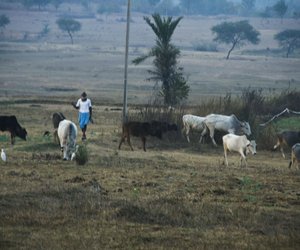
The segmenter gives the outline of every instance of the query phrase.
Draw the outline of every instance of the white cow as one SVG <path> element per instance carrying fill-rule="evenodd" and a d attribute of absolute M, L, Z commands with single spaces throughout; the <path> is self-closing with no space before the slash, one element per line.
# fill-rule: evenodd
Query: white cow
<path fill-rule="evenodd" d="M 300 143 L 296 143 L 292 148 L 291 159 L 289 164 L 289 168 L 291 168 L 291 166 L 296 164 L 296 162 L 299 169 L 300 163 Z"/>
<path fill-rule="evenodd" d="M 247 168 L 247 166 L 246 155 L 251 152 L 252 154 L 256 154 L 256 144 L 255 140 L 249 141 L 245 135 L 240 136 L 232 134 L 227 134 L 222 137 L 223 141 L 224 153 L 226 164 L 228 167 L 227 150 L 237 152 L 241 155 L 240 161 L 241 167 L 242 165 L 242 161 L 244 160 Z"/>
<path fill-rule="evenodd" d="M 206 117 L 204 121 L 204 122 L 206 126 L 201 135 L 200 142 L 202 141 L 202 137 L 209 131 L 206 130 L 209 130 L 210 136 L 212 141 L 215 146 L 217 145 L 214 139 L 214 136 L 215 130 L 226 132 L 230 134 L 243 135 L 243 134 L 247 135 L 251 135 L 251 130 L 250 126 L 248 122 L 243 122 L 238 120 L 234 114 L 233 114 L 229 116 L 217 114 L 211 114 L 207 116 Z"/>
<path fill-rule="evenodd" d="M 191 129 L 196 130 L 201 132 L 205 129 L 205 125 L 203 122 L 205 119 L 205 117 L 202 117 L 189 114 L 185 114 L 187 115 L 183 115 L 182 119 L 183 123 L 183 126 L 182 133 L 185 133 L 186 137 L 188 142 L 190 142 L 189 135 L 189 133 Z M 201 140 L 201 137 L 200 138 Z"/>
<path fill-rule="evenodd" d="M 59 138 L 61 149 L 63 153 L 63 158 L 64 160 L 68 160 L 73 156 L 76 149 L 77 128 L 77 127 L 72 121 L 64 119 L 60 122 L 58 128 L 57 133 Z"/>

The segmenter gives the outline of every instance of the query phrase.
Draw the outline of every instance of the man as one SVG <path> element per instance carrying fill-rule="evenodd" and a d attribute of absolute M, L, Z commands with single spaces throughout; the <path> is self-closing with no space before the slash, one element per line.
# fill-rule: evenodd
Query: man
<path fill-rule="evenodd" d="M 87 126 L 90 121 L 93 122 L 92 117 L 92 106 L 91 101 L 87 96 L 86 92 L 83 92 L 81 95 L 81 99 L 80 97 L 75 105 L 75 102 L 72 102 L 72 104 L 74 108 L 79 110 L 79 115 L 78 117 L 79 125 L 82 131 L 82 140 L 85 141 L 86 139 L 86 134 Z"/>

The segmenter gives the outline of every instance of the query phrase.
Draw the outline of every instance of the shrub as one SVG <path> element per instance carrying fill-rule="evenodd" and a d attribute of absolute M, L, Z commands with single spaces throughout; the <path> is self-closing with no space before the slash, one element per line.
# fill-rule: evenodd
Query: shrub
<path fill-rule="evenodd" d="M 192 43 L 193 49 L 196 51 L 201 51 L 216 52 L 218 51 L 217 46 L 217 44 L 216 43 L 201 41 L 197 41 Z"/>
<path fill-rule="evenodd" d="M 88 161 L 88 153 L 87 149 L 85 145 L 78 145 L 76 151 L 75 156 L 75 160 L 78 165 L 83 165 L 87 163 Z"/>
<path fill-rule="evenodd" d="M 299 91 L 288 89 L 284 90 L 278 95 L 275 95 L 269 99 L 268 104 L 267 102 L 268 110 L 266 110 L 270 113 L 275 114 L 279 113 L 285 109 L 286 108 L 288 108 L 292 110 L 298 111 L 299 107 L 300 93 L 300 91 Z"/>

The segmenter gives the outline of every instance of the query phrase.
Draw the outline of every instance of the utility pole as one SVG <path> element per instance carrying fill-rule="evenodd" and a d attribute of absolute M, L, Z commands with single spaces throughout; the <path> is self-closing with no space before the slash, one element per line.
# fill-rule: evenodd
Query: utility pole
<path fill-rule="evenodd" d="M 130 0 L 128 0 L 127 11 L 127 21 L 126 32 L 126 36 L 125 55 L 125 61 L 124 80 L 124 86 L 123 105 L 123 123 L 127 122 L 128 117 L 127 116 L 127 82 L 128 60 L 128 56 L 129 38 L 130 20 Z"/>

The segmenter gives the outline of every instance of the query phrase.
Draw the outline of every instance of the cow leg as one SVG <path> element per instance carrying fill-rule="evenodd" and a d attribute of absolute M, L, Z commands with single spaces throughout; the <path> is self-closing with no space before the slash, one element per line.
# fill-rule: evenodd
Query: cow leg
<path fill-rule="evenodd" d="M 207 134 L 207 127 L 205 126 L 204 130 L 202 132 L 199 140 L 199 144 L 201 144 L 203 137 L 203 136 Z"/>
<path fill-rule="evenodd" d="M 63 160 L 67 160 L 66 153 L 66 146 L 61 146 L 61 150 L 63 158 Z"/>
<path fill-rule="evenodd" d="M 292 151 L 291 156 L 291 158 L 289 164 L 289 168 L 291 168 L 292 164 L 293 166 L 294 160 L 294 155 Z"/>
<path fill-rule="evenodd" d="M 11 134 L 11 145 L 14 145 L 15 141 L 15 136 L 12 132 Z"/>
<path fill-rule="evenodd" d="M 182 127 L 181 133 L 186 136 L 188 142 L 189 142 L 188 133 L 188 129 L 186 125 L 184 123 L 183 125 L 183 129 Z"/>
<path fill-rule="evenodd" d="M 122 136 L 121 140 L 120 141 L 118 149 L 120 150 L 121 148 L 122 143 L 125 141 L 125 136 Z"/>
<path fill-rule="evenodd" d="M 210 136 L 212 141 L 214 145 L 214 146 L 218 146 L 217 145 L 214 139 L 214 129 L 210 129 Z"/>
<path fill-rule="evenodd" d="M 142 137 L 142 139 L 141 137 L 143 145 L 143 149 L 146 153 L 146 145 L 145 147 L 146 143 L 146 137 Z"/>
<path fill-rule="evenodd" d="M 278 139 L 277 143 L 274 145 L 273 150 L 276 150 L 279 146 L 280 148 L 280 150 L 283 158 L 285 159 L 286 158 L 283 150 L 283 141 L 279 139 Z"/>
<path fill-rule="evenodd" d="M 247 164 L 246 157 L 243 150 L 242 150 L 240 151 L 239 152 L 241 156 L 240 161 L 240 165 L 242 168 L 242 165 L 243 159 L 247 168 Z"/>
<path fill-rule="evenodd" d="M 224 143 L 223 148 L 224 146 L 224 157 L 227 168 L 228 166 L 227 150 L 227 147 Z"/>
<path fill-rule="evenodd" d="M 129 145 L 132 151 L 134 151 L 130 141 L 130 135 L 128 134 L 127 138 L 127 142 Z"/>
<path fill-rule="evenodd" d="M 53 133 L 54 144 L 55 143 L 59 143 L 59 139 L 57 131 L 57 129 L 55 129 Z"/>
<path fill-rule="evenodd" d="M 280 148 L 280 150 L 284 159 L 286 159 L 283 149 L 282 145 Z"/>
<path fill-rule="evenodd" d="M 188 128 L 187 126 L 185 130 L 187 141 L 190 142 L 189 133 L 190 130 L 189 125 Z"/>

